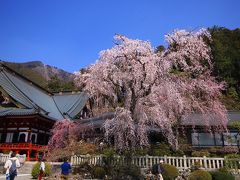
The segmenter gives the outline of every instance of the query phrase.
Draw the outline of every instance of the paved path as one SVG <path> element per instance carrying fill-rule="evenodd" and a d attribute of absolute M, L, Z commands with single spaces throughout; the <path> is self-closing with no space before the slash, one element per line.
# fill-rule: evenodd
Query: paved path
<path fill-rule="evenodd" d="M 29 174 L 18 174 L 18 176 L 14 179 L 17 180 L 28 180 L 32 179 L 32 176 Z M 2 180 L 6 179 L 6 176 L 4 175 L 0 175 L 0 180 Z"/>

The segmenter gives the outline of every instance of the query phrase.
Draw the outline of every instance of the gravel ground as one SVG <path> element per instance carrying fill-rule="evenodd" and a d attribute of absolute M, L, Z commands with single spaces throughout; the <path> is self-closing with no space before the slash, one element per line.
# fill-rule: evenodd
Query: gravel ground
<path fill-rule="evenodd" d="M 32 176 L 29 174 L 20 174 L 14 179 L 17 180 L 28 180 L 32 179 Z M 1 175 L 0 178 L 0 180 L 2 180 L 6 179 L 6 176 L 5 175 Z"/>
<path fill-rule="evenodd" d="M 17 180 L 33 180 L 31 175 L 27 174 L 20 174 L 14 179 Z M 42 180 L 60 180 L 60 177 L 58 176 L 54 176 L 56 177 L 46 177 Z M 82 178 L 78 177 L 74 176 L 76 177 L 69 177 L 69 180 L 83 180 Z M 0 180 L 4 180 L 6 179 L 5 175 L 0 175 Z"/>

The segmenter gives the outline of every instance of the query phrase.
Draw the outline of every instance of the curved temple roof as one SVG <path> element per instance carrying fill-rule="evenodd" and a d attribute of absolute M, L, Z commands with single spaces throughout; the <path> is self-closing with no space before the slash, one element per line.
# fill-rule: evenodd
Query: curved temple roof
<path fill-rule="evenodd" d="M 82 92 L 80 93 L 63 93 L 53 94 L 48 92 L 42 88 L 41 88 L 29 80 L 23 77 L 9 68 L 1 64 L 0 65 L 0 86 L 15 100 L 24 106 L 28 109 L 33 109 L 54 119 L 58 120 L 67 118 L 72 119 L 80 112 L 86 103 L 88 99 L 87 94 Z"/>

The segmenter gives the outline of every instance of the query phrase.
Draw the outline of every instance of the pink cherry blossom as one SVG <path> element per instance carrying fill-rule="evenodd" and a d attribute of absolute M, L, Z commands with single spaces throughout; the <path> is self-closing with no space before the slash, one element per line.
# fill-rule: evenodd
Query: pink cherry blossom
<path fill-rule="evenodd" d="M 219 99 L 221 95 L 221 91 L 224 87 L 224 83 L 219 83 L 211 74 L 213 64 L 211 60 L 211 48 L 206 44 L 206 40 L 211 41 L 211 36 L 207 30 L 202 29 L 196 32 L 191 32 L 183 30 L 177 30 L 165 36 L 169 46 L 161 53 L 156 53 L 149 41 L 133 40 L 121 35 L 116 35 L 115 38 L 116 45 L 109 49 L 102 51 L 99 58 L 96 63 L 88 67 L 85 72 L 77 72 L 75 80 L 76 84 L 84 89 L 95 101 L 95 105 L 102 109 L 103 106 L 115 108 L 115 117 L 106 121 L 104 125 L 106 139 L 110 142 L 113 138 L 115 149 L 122 150 L 138 147 L 148 146 L 148 135 L 151 129 L 159 130 L 173 146 L 177 147 L 177 132 L 175 127 L 179 125 L 181 120 L 185 118 L 192 113 L 202 113 L 207 128 L 212 116 L 219 122 L 219 130 L 226 129 L 226 109 Z"/>

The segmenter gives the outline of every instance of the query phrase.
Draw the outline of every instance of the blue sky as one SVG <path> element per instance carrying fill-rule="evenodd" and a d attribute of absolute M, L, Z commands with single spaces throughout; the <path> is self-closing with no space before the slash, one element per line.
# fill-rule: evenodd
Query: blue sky
<path fill-rule="evenodd" d="M 122 34 L 134 39 L 150 40 L 154 47 L 164 43 L 164 34 L 170 32 L 174 29 L 193 29 L 203 27 L 211 27 L 215 25 L 226 27 L 230 29 L 240 28 L 240 0 L 234 0 L 157 0 L 57 0 L 0 0 L 0 59 L 3 60 L 17 62 L 22 62 L 39 60 L 46 64 L 60 68 L 70 72 L 74 72 L 95 62 L 101 50 L 107 49 L 113 47 L 113 37 L 115 33 Z"/>

